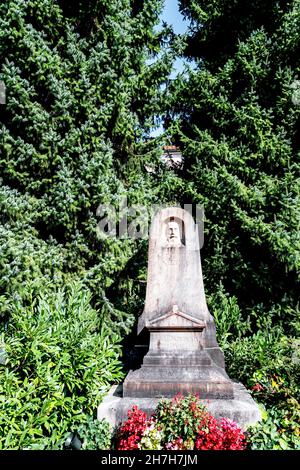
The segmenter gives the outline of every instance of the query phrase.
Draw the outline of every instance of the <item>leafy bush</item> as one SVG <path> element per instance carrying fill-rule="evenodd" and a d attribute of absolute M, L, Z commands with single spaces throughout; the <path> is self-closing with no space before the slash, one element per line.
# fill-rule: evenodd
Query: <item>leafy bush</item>
<path fill-rule="evenodd" d="M 280 327 L 273 327 L 263 331 L 260 330 L 251 336 L 235 340 L 227 345 L 225 349 L 225 354 L 228 372 L 232 377 L 242 381 L 249 389 L 258 384 L 262 387 L 264 399 L 271 403 L 292 397 L 299 398 L 300 362 L 297 356 L 296 342 L 295 338 L 287 337 Z"/>
<path fill-rule="evenodd" d="M 161 428 L 157 427 L 155 420 L 151 420 L 148 425 L 144 431 L 141 439 L 139 443 L 139 449 L 144 450 L 162 450 L 163 448 L 163 444 L 164 434 Z"/>
<path fill-rule="evenodd" d="M 161 147 L 159 139 L 150 140 L 144 138 L 156 124 L 157 114 L 163 105 L 161 84 L 166 83 L 172 57 L 161 49 L 168 36 L 168 30 L 158 31 L 154 29 L 158 22 L 163 0 L 132 2 L 125 0 L 94 0 L 76 5 L 64 0 L 13 0 L 0 3 L 0 81 L 5 84 L 7 98 L 5 106 L 1 106 L 0 145 L 1 149 L 0 172 L 0 207 L 1 211 L 0 244 L 0 295 L 23 295 L 24 283 L 43 284 L 47 282 L 54 288 L 62 287 L 69 278 L 84 279 L 93 294 L 93 304 L 101 308 L 108 330 L 126 335 L 132 326 L 136 309 L 131 303 L 128 310 L 127 296 L 117 286 L 124 281 L 134 282 L 133 291 L 139 290 L 139 283 L 135 282 L 140 265 L 130 275 L 125 268 L 137 251 L 137 244 L 127 240 L 99 240 L 96 230 L 99 220 L 96 212 L 99 204 L 117 207 L 125 196 L 129 205 L 138 204 L 148 205 L 160 202 L 159 191 L 165 179 L 159 180 Z M 148 62 L 161 52 L 155 66 Z M 0 314 L 7 316 L 7 307 L 0 308 Z M 148 163 L 154 170 L 153 175 L 145 169 Z M 108 291 L 110 287 L 119 293 L 116 297 Z M 114 302 L 117 297 L 119 305 L 115 308 Z"/>
<path fill-rule="evenodd" d="M 80 424 L 76 431 L 82 443 L 82 450 L 109 450 L 111 447 L 111 437 L 112 431 L 109 423 L 105 420 L 100 421 L 91 417 L 87 417 L 85 421 Z"/>
<path fill-rule="evenodd" d="M 167 399 L 163 399 L 159 402 L 155 411 L 155 415 L 158 423 L 164 431 L 166 441 L 170 442 L 180 437 L 185 437 L 185 440 L 190 440 L 195 441 L 198 428 L 206 412 L 205 406 L 201 405 L 197 396 L 191 395 L 184 398 L 180 393 L 171 400 Z"/>
<path fill-rule="evenodd" d="M 241 338 L 250 328 L 249 321 L 243 320 L 242 312 L 238 304 L 237 298 L 226 293 L 222 284 L 221 283 L 214 293 L 208 297 L 208 306 L 214 318 L 216 324 L 217 338 L 220 347 L 225 347 L 232 338 Z"/>
<path fill-rule="evenodd" d="M 120 380 L 122 376 L 121 365 L 118 359 L 120 352 L 119 337 L 108 335 L 105 326 L 101 326 L 101 319 L 97 311 L 90 306 L 91 294 L 78 282 L 56 292 L 33 296 L 28 304 L 20 300 L 11 305 L 10 320 L 2 334 L 1 342 L 4 347 L 6 355 L 6 364 L 1 366 L 3 370 L 0 377 L 1 388 L 0 403 L 0 449 L 45 448 L 49 449 L 61 447 L 67 431 L 85 421 L 85 414 L 92 415 L 111 382 Z"/>
<path fill-rule="evenodd" d="M 280 324 L 272 325 L 272 315 L 263 317 L 259 315 L 256 318 L 257 332 L 251 335 L 248 330 L 248 336 L 244 336 L 240 333 L 234 333 L 235 325 L 231 326 L 227 335 L 220 335 L 225 355 L 227 371 L 231 378 L 241 381 L 251 392 L 254 397 L 262 406 L 264 420 L 248 430 L 248 447 L 254 449 L 294 449 L 299 447 L 299 432 L 300 404 L 299 397 L 300 369 L 299 340 L 294 337 L 286 335 L 284 329 Z M 222 323 L 218 322 L 222 332 Z M 296 321 L 294 327 L 298 325 Z"/>
<path fill-rule="evenodd" d="M 300 430 L 299 426 L 300 414 L 300 409 L 299 404 L 295 406 L 295 403 L 286 403 L 288 410 L 283 410 L 273 407 L 262 413 L 263 420 L 255 426 L 248 428 L 247 433 L 247 437 L 248 447 L 253 450 L 300 450 Z"/>
<path fill-rule="evenodd" d="M 249 448 L 258 449 L 295 449 L 299 444 L 299 414 L 300 406 L 299 402 L 300 364 L 300 354 L 299 341 L 296 336 L 299 329 L 299 317 L 293 309 L 286 306 L 290 318 L 295 320 L 287 325 L 283 319 L 275 324 L 276 308 L 265 313 L 259 308 L 249 314 L 246 322 L 243 318 L 243 313 L 238 304 L 237 299 L 226 294 L 222 285 L 209 299 L 209 307 L 214 316 L 216 321 L 218 340 L 224 351 L 227 371 L 231 378 L 239 380 L 250 390 L 256 401 L 260 403 L 263 411 L 264 420 L 249 430 Z M 255 334 L 251 331 L 255 329 Z"/>

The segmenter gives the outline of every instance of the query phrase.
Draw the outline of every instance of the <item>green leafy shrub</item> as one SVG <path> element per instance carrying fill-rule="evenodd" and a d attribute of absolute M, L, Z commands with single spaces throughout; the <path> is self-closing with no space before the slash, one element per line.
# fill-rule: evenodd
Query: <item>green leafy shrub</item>
<path fill-rule="evenodd" d="M 229 296 L 229 294 L 225 292 L 224 288 L 221 284 L 218 289 L 208 299 L 208 306 L 214 318 L 216 324 L 217 338 L 219 345 L 225 348 L 232 338 L 241 338 L 250 328 L 249 320 L 246 322 L 242 317 L 242 312 L 238 304 L 236 296 Z"/>
<path fill-rule="evenodd" d="M 60 447 L 67 431 L 85 421 L 85 415 L 93 413 L 111 382 L 121 380 L 122 374 L 119 360 L 120 350 L 119 339 L 116 335 L 110 336 L 101 321 L 98 312 L 91 307 L 91 294 L 79 283 L 74 283 L 57 292 L 33 296 L 29 304 L 20 300 L 11 306 L 10 320 L 2 334 L 2 341 L 6 354 L 6 364 L 2 366 L 0 405 L 0 448 L 5 449 L 42 448 L 52 449 Z"/>
<path fill-rule="evenodd" d="M 286 336 L 280 327 L 273 327 L 263 331 L 260 330 L 251 336 L 232 341 L 225 349 L 225 356 L 229 375 L 241 381 L 250 389 L 258 383 L 263 387 L 265 400 L 272 402 L 293 397 L 299 397 L 300 363 L 296 356 L 296 352 L 294 344 L 295 339 Z"/>
<path fill-rule="evenodd" d="M 139 446 L 140 450 L 162 450 L 163 446 L 164 434 L 161 429 L 157 427 L 155 422 L 154 421 L 144 430 L 143 435 L 139 443 Z"/>
<path fill-rule="evenodd" d="M 82 450 L 109 450 L 111 447 L 111 440 L 112 430 L 109 424 L 105 419 L 100 421 L 91 417 L 87 417 L 85 421 L 80 424 L 76 431 L 82 443 Z"/>
<path fill-rule="evenodd" d="M 248 447 L 253 450 L 300 450 L 300 429 L 299 425 L 300 415 L 300 409 L 299 404 L 295 408 L 295 404 L 287 403 L 288 410 L 283 411 L 277 408 L 270 408 L 267 412 L 263 412 L 263 420 L 255 426 L 248 428 L 247 433 L 247 437 Z"/>
<path fill-rule="evenodd" d="M 191 395 L 184 397 L 179 394 L 172 399 L 163 399 L 159 402 L 155 411 L 158 426 L 161 426 L 165 435 L 166 442 L 171 442 L 180 436 L 184 436 L 186 441 L 195 440 L 199 424 L 202 420 L 206 412 L 205 406 L 200 404 L 199 398 L 195 395 Z"/>

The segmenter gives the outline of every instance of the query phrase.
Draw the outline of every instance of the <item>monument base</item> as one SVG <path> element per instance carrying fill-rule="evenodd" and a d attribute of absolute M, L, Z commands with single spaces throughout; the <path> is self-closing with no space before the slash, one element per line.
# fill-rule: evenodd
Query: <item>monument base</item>
<path fill-rule="evenodd" d="M 129 372 L 123 384 L 123 398 L 155 398 L 162 397 L 171 398 L 178 393 L 185 395 L 198 393 L 204 399 L 234 399 L 233 384 L 224 370 L 214 364 L 200 367 L 187 365 L 183 366 L 166 366 L 158 365 L 155 367 L 152 365 L 147 366 L 144 361 L 142 368 Z M 181 360 L 187 363 L 189 358 L 180 357 Z"/>
<path fill-rule="evenodd" d="M 234 398 L 230 399 L 221 399 L 199 400 L 207 407 L 211 414 L 217 418 L 226 417 L 238 423 L 241 428 L 245 430 L 248 426 L 256 423 L 261 420 L 261 414 L 258 406 L 244 386 L 237 382 L 233 382 Z M 114 385 L 110 390 L 108 394 L 103 401 L 98 407 L 97 412 L 98 421 L 105 418 L 113 427 L 127 419 L 127 411 L 136 405 L 150 416 L 154 411 L 160 398 L 139 398 L 127 397 L 123 398 L 123 385 Z"/>

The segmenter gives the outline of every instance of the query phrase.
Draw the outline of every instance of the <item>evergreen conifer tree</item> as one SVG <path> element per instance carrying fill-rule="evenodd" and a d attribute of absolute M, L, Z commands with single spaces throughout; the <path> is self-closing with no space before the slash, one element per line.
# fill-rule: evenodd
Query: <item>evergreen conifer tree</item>
<path fill-rule="evenodd" d="M 10 296 L 20 290 L 25 280 L 38 290 L 45 285 L 62 285 L 69 276 L 84 279 L 93 290 L 96 302 L 103 307 L 111 326 L 117 329 L 131 325 L 132 317 L 121 314 L 108 301 L 106 291 L 119 276 L 138 248 L 138 244 L 129 240 L 99 240 L 96 235 L 97 220 L 96 211 L 99 204 L 108 204 L 117 207 L 125 195 L 129 204 L 150 204 L 158 201 L 157 191 L 151 189 L 157 186 L 158 172 L 147 173 L 146 164 L 159 167 L 160 143 L 145 139 L 155 124 L 163 102 L 160 86 L 167 80 L 171 57 L 161 49 L 169 31 L 156 29 L 163 1 L 97 0 L 74 2 L 63 0 L 11 0 L 0 3 L 0 79 L 6 86 L 6 105 L 2 105 L 0 145 L 1 197 L 1 252 L 0 285 L 1 293 Z"/>
<path fill-rule="evenodd" d="M 195 60 L 195 66 L 191 69 L 187 78 L 180 76 L 172 86 L 172 117 L 178 117 L 174 132 L 182 148 L 184 159 L 183 177 L 187 186 L 182 200 L 205 205 L 206 232 L 203 256 L 207 290 L 214 291 L 221 281 L 226 291 L 237 296 L 240 302 L 249 312 L 255 307 L 256 312 L 285 319 L 285 327 L 296 319 L 299 285 L 300 249 L 299 231 L 300 225 L 299 174 L 300 84 L 299 80 L 300 64 L 300 4 L 298 0 L 284 2 L 259 0 L 255 2 L 184 0 L 179 2 L 182 13 L 190 22 L 185 51 L 185 58 Z"/>

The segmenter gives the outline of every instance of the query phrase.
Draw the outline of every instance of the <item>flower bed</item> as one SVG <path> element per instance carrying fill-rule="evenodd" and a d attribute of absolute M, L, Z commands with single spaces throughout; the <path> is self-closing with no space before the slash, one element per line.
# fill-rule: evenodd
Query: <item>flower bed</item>
<path fill-rule="evenodd" d="M 115 445 L 118 450 L 159 450 L 163 449 L 170 450 L 244 450 L 247 444 L 245 435 L 241 428 L 234 422 L 226 418 L 218 419 L 214 418 L 202 404 L 197 396 L 191 395 L 185 397 L 178 395 L 171 399 L 162 399 L 158 404 L 154 413 L 150 418 L 136 406 L 128 411 L 128 419 L 116 430 Z"/>

